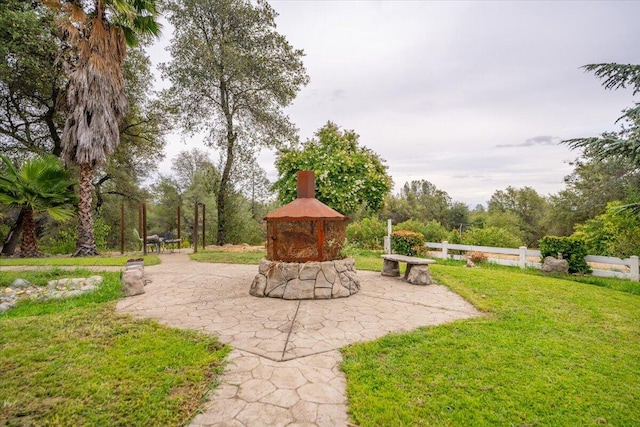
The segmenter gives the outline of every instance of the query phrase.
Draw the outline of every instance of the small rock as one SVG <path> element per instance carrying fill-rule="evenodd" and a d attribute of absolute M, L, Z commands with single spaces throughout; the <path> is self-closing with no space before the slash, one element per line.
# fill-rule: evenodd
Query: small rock
<path fill-rule="evenodd" d="M 11 283 L 10 287 L 14 289 L 22 289 L 27 288 L 31 286 L 30 282 L 24 279 L 19 278 L 15 280 Z"/>
<path fill-rule="evenodd" d="M 544 260 L 541 271 L 547 273 L 551 273 L 568 274 L 569 266 L 568 262 L 563 259 L 557 259 L 548 255 Z"/>
<path fill-rule="evenodd" d="M 9 309 L 13 308 L 13 304 L 12 304 L 8 302 L 2 302 L 4 303 L 0 303 L 0 312 L 8 311 Z"/>
<path fill-rule="evenodd" d="M 9 288 L 5 288 L 4 291 L 4 293 L 9 294 L 13 293 L 14 291 L 13 289 Z"/>

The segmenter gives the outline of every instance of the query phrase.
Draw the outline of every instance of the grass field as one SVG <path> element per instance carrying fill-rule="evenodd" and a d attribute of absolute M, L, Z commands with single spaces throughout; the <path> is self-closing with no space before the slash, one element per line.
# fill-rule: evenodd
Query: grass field
<path fill-rule="evenodd" d="M 39 266 L 43 267 L 62 266 L 125 266 L 127 259 L 138 258 L 144 258 L 144 266 L 160 264 L 160 258 L 156 255 L 131 255 L 129 256 L 111 256 L 89 257 L 55 257 L 33 258 L 0 258 L 0 267 L 5 266 Z"/>
<path fill-rule="evenodd" d="M 543 277 L 512 269 L 477 268 L 467 269 L 458 266 L 434 265 L 431 270 L 437 282 L 446 285 L 487 313 L 484 317 L 384 337 L 378 340 L 345 348 L 343 368 L 347 376 L 351 418 L 360 426 L 395 426 L 418 425 L 459 426 L 613 425 L 622 426 L 640 425 L 640 362 L 640 296 L 565 279 Z"/>
<path fill-rule="evenodd" d="M 229 348 L 220 344 L 215 338 L 194 332 L 169 328 L 152 321 L 144 321 L 117 314 L 114 309 L 116 299 L 121 297 L 120 273 L 100 273 L 104 278 L 104 286 L 97 292 L 61 301 L 25 302 L 0 315 L 0 359 L 1 373 L 0 400 L 0 425 L 44 425 L 129 426 L 140 425 L 167 426 L 184 425 L 195 415 L 207 390 L 214 384 Z M 20 276 L 38 285 L 54 278 L 87 276 L 95 273 L 80 269 L 72 271 L 54 269 L 50 271 L 20 272 Z M 15 272 L 4 272 L 0 278 L 3 286 Z"/>

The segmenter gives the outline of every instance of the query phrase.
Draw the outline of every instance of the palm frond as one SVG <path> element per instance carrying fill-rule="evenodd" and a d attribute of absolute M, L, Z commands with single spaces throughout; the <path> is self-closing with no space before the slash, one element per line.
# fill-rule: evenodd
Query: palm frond
<path fill-rule="evenodd" d="M 54 219 L 62 222 L 70 220 L 74 217 L 74 210 L 70 208 L 60 207 L 51 207 L 46 210 L 49 215 Z"/>

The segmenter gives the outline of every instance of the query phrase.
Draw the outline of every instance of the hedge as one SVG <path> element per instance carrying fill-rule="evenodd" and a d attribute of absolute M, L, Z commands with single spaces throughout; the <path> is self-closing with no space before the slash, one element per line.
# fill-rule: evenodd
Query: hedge
<path fill-rule="evenodd" d="M 425 244 L 424 237 L 421 233 L 403 230 L 393 231 L 391 235 L 391 248 L 393 253 L 410 256 L 414 256 L 422 254 L 425 249 L 424 242 Z"/>
<path fill-rule="evenodd" d="M 539 242 L 539 247 L 541 254 L 541 259 L 543 263 L 545 257 L 550 256 L 556 258 L 560 252 L 563 259 L 567 260 L 569 267 L 569 273 L 573 273 L 586 274 L 591 273 L 591 269 L 584 259 L 587 254 L 584 241 L 574 237 L 544 236 Z"/>

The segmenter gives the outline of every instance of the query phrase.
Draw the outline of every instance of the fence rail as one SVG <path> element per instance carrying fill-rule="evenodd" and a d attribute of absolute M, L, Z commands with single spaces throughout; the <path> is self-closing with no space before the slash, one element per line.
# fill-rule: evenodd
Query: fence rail
<path fill-rule="evenodd" d="M 523 246 L 519 248 L 504 248 L 468 245 L 452 244 L 445 241 L 440 243 L 430 242 L 424 243 L 427 248 L 441 250 L 431 255 L 437 258 L 462 260 L 464 257 L 458 254 L 449 254 L 450 251 L 481 252 L 488 255 L 488 261 L 501 265 L 518 266 L 522 268 L 530 267 L 540 269 L 542 265 L 539 261 L 541 254 L 539 250 L 533 250 Z M 629 279 L 633 281 L 640 281 L 640 264 L 638 255 L 623 259 L 615 257 L 607 257 L 603 256 L 587 255 L 584 260 L 589 263 L 593 271 L 591 275 L 603 277 L 615 277 Z M 516 256 L 518 259 L 508 259 L 493 257 L 490 254 Z M 603 269 L 599 266 L 593 264 L 606 264 L 616 266 L 609 269 Z M 536 261 L 531 260 L 532 257 L 536 257 Z"/>

